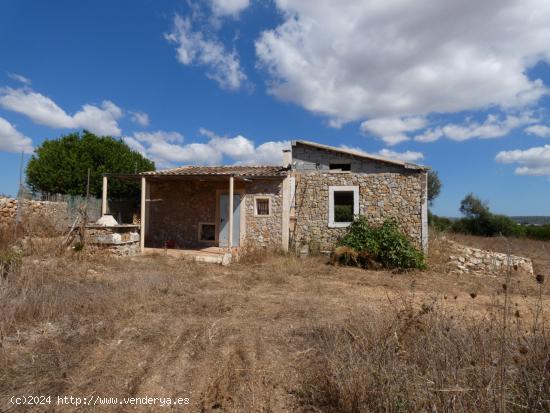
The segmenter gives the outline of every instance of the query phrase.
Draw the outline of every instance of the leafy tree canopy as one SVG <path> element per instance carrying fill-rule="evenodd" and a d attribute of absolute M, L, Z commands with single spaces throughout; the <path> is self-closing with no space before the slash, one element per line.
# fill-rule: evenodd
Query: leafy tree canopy
<path fill-rule="evenodd" d="M 439 195 L 441 191 L 442 185 L 438 175 L 437 171 L 431 170 L 428 173 L 428 200 L 430 207 L 434 201 Z"/>
<path fill-rule="evenodd" d="M 486 216 L 490 214 L 490 211 L 487 203 L 478 198 L 474 194 L 470 193 L 461 201 L 460 207 L 460 211 L 465 217 L 474 219 Z"/>
<path fill-rule="evenodd" d="M 28 164 L 26 172 L 27 182 L 31 188 L 36 191 L 85 196 L 86 190 L 88 169 L 90 169 L 90 195 L 98 197 L 102 194 L 102 173 L 130 173 L 148 171 L 156 169 L 154 163 L 130 148 L 121 140 L 106 136 L 97 136 L 87 131 L 80 133 L 74 133 L 63 136 L 58 139 L 44 141 L 36 150 Z M 138 184 L 117 179 L 110 179 L 109 184 L 109 195 L 113 197 L 130 197 L 135 195 L 139 189 Z"/>

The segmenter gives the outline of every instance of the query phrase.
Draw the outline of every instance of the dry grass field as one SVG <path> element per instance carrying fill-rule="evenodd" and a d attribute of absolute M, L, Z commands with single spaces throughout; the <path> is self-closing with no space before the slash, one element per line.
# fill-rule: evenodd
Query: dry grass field
<path fill-rule="evenodd" d="M 328 265 L 324 257 L 302 259 L 274 254 L 250 255 L 230 267 L 195 263 L 162 256 L 115 258 L 71 252 L 53 255 L 47 245 L 36 245 L 33 254 L 23 257 L 22 267 L 0 280 L 0 411 L 27 411 L 9 404 L 11 395 L 51 395 L 115 397 L 188 397 L 191 403 L 185 407 L 125 406 L 79 407 L 84 411 L 294 412 L 447 411 L 459 412 L 490 411 L 550 411 L 550 337 L 546 323 L 549 310 L 550 243 L 512 242 L 513 253 L 533 255 L 536 272 L 547 276 L 542 285 L 532 277 L 514 275 L 505 289 L 506 277 L 448 274 L 441 269 L 444 255 L 433 237 L 431 270 L 407 272 L 372 271 Z M 76 411 L 76 406 L 41 406 L 31 411 Z M 464 237 L 459 241 L 478 246 L 488 241 Z M 505 248 L 492 240 L 489 247 Z M 508 312 L 503 311 L 504 300 L 508 300 Z"/>

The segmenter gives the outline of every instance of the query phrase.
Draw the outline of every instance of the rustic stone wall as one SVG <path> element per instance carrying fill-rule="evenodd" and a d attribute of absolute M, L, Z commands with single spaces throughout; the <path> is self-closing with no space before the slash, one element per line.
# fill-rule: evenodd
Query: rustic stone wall
<path fill-rule="evenodd" d="M 422 243 L 422 208 L 426 186 L 425 171 L 407 170 L 390 166 L 387 170 L 368 173 L 318 171 L 294 171 L 296 185 L 295 194 L 295 213 L 296 221 L 294 233 L 290 237 L 296 248 L 301 250 L 304 245 L 314 243 L 323 251 L 331 250 L 339 238 L 345 234 L 347 228 L 329 228 L 329 186 L 359 186 L 359 214 L 366 216 L 371 223 L 378 224 L 390 217 L 396 218 L 401 228 L 419 249 Z"/>
<path fill-rule="evenodd" d="M 140 252 L 140 242 L 139 227 L 134 225 L 120 225 L 108 227 L 95 225 L 88 225 L 85 229 L 85 238 L 87 243 L 101 250 L 106 251 L 119 256 L 130 256 L 135 255 Z"/>
<path fill-rule="evenodd" d="M 62 202 L 34 201 L 30 200 L 22 200 L 22 216 L 23 220 L 37 222 L 43 221 L 59 230 L 63 230 L 69 223 L 68 207 L 66 203 Z M 18 203 L 17 199 L 4 197 L 0 197 L 0 224 L 11 224 L 16 218 Z"/>
<path fill-rule="evenodd" d="M 272 180 L 256 180 L 246 185 L 245 205 L 246 211 L 246 246 L 253 248 L 264 247 L 272 247 L 277 248 L 281 246 L 282 238 L 282 179 Z M 271 210 L 269 216 L 255 216 L 254 211 L 255 205 L 254 200 L 255 196 L 268 196 L 271 200 Z"/>
<path fill-rule="evenodd" d="M 476 273 L 489 275 L 491 274 L 495 275 L 507 271 L 509 264 L 514 272 L 518 272 L 530 275 L 533 275 L 533 267 L 532 262 L 529 258 L 513 255 L 508 256 L 507 254 L 469 247 L 450 241 L 446 241 L 450 244 L 453 254 L 449 256 L 449 265 L 451 272 L 464 273 Z"/>

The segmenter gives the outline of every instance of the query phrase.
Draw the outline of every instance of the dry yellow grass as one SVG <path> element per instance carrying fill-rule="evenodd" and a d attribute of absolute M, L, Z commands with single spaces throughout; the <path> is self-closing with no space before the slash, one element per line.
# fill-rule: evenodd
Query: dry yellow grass
<path fill-rule="evenodd" d="M 24 257 L 20 273 L 10 274 L 0 285 L 0 411 L 9 408 L 8 396 L 17 394 L 90 395 L 125 397 L 189 397 L 192 403 L 185 411 L 226 412 L 341 411 L 414 411 L 421 410 L 454 411 L 491 410 L 498 403 L 500 366 L 505 363 L 505 392 L 508 410 L 548 410 L 548 381 L 548 331 L 542 332 L 542 321 L 549 315 L 535 312 L 549 306 L 548 282 L 541 286 L 534 278 L 516 276 L 509 285 L 510 318 L 503 363 L 500 356 L 503 278 L 447 274 L 436 270 L 400 274 L 328 265 L 323 257 L 301 258 L 271 254 L 244 257 L 243 262 L 227 267 L 194 263 L 161 256 L 116 259 L 72 253 L 50 255 L 38 246 L 32 255 Z M 100 411 L 163 411 L 158 407 L 116 407 Z M 67 406 L 42 411 L 73 411 Z M 538 331 L 531 330 L 536 317 Z"/>

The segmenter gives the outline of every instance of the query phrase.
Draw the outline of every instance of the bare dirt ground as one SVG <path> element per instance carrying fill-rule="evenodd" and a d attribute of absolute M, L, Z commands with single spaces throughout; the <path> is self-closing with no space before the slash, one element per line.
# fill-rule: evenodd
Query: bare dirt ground
<path fill-rule="evenodd" d="M 474 319 L 489 319 L 502 300 L 502 279 L 498 277 L 443 274 L 435 263 L 429 271 L 400 273 L 330 266 L 322 256 L 302 259 L 274 255 L 249 259 L 227 267 L 194 263 L 162 256 L 126 258 L 87 257 L 72 253 L 61 256 L 37 255 L 24 258 L 22 271 L 18 278 L 3 280 L 0 286 L 0 411 L 26 411 L 26 407 L 9 405 L 11 395 L 70 395 L 82 397 L 188 397 L 190 405 L 174 408 L 155 406 L 116 406 L 88 407 L 90 411 L 280 412 L 324 409 L 305 407 L 300 395 L 303 360 L 312 349 L 311 332 L 320 325 L 339 325 L 358 314 L 376 315 L 409 301 L 418 306 L 436 303 L 446 314 L 459 314 Z M 514 276 L 509 301 L 522 317 L 514 320 L 515 328 L 523 328 L 521 322 L 532 317 L 541 289 L 533 277 Z M 532 254 L 537 271 L 549 271 L 548 256 L 540 251 L 543 245 L 550 252 L 550 243 L 531 244 L 523 250 L 514 244 L 515 252 Z M 75 411 L 75 406 L 40 406 L 32 411 Z M 549 309 L 550 297 L 546 282 L 542 291 L 542 306 Z M 485 242 L 470 237 L 459 239 L 476 247 Z"/>

